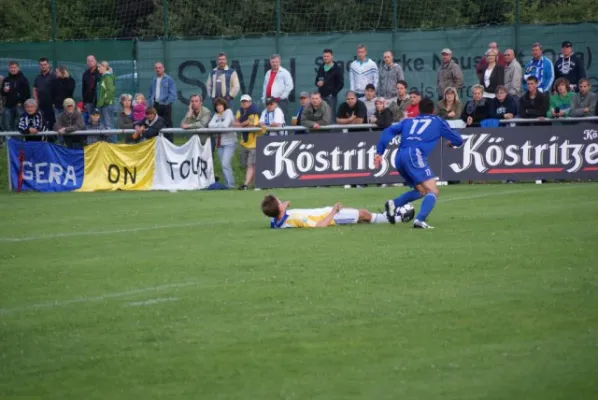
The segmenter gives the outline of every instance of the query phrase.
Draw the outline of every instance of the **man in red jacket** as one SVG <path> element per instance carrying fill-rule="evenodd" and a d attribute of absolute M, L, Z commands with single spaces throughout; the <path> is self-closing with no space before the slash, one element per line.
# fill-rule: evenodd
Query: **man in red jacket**
<path fill-rule="evenodd" d="M 495 50 L 498 54 L 497 64 L 504 68 L 506 64 L 503 53 L 499 51 L 497 42 L 489 42 L 488 49 L 476 67 L 476 72 L 479 80 L 481 79 L 488 65 L 485 57 L 491 50 Z"/>

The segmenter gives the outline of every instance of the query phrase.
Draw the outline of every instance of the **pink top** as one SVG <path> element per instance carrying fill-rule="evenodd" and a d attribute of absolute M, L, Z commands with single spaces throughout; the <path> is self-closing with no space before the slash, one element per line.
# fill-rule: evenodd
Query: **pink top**
<path fill-rule="evenodd" d="M 133 117 L 134 121 L 139 121 L 144 119 L 145 117 L 145 113 L 146 105 L 145 101 L 140 103 L 134 102 L 133 113 Z"/>

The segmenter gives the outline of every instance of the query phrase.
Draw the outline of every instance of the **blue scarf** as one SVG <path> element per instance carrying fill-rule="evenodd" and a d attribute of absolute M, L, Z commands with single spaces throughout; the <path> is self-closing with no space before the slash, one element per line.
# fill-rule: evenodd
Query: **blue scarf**
<path fill-rule="evenodd" d="M 528 66 L 526 67 L 524 75 L 524 79 L 526 79 L 530 76 L 535 76 L 538 81 L 538 86 L 540 86 L 542 82 L 543 77 L 544 57 L 542 56 L 538 61 L 532 59 Z"/>

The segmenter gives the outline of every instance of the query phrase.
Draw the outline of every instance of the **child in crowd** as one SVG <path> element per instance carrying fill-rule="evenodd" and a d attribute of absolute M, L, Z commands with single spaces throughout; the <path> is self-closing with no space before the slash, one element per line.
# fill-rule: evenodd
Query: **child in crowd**
<path fill-rule="evenodd" d="M 147 104 L 144 95 L 141 93 L 137 93 L 134 100 L 133 105 L 133 120 L 136 121 L 140 121 L 145 119 L 146 115 L 145 113 L 146 111 Z"/>
<path fill-rule="evenodd" d="M 105 125 L 100 121 L 101 117 L 100 110 L 96 108 L 91 112 L 87 126 L 86 130 L 106 130 Z M 86 139 L 87 146 L 89 145 L 105 139 L 104 135 L 88 135 Z"/>

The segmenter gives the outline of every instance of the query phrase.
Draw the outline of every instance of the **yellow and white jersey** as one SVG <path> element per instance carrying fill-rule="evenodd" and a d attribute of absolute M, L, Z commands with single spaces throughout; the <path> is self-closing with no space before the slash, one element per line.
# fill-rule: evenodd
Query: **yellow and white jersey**
<path fill-rule="evenodd" d="M 329 215 L 332 210 L 332 207 L 323 207 L 325 208 L 303 209 L 288 209 L 281 220 L 271 219 L 271 228 L 279 229 L 290 228 L 315 228 L 317 223 L 323 220 Z M 346 224 L 354 224 L 358 222 L 359 212 L 357 209 L 352 209 L 348 208 L 342 210 L 336 214 L 328 226 Z"/>

